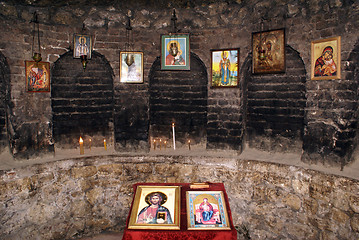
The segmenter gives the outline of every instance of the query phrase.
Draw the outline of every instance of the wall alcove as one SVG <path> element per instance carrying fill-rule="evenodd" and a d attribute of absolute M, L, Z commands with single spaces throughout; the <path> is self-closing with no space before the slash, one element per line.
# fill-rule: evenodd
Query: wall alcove
<path fill-rule="evenodd" d="M 351 109 L 352 113 L 351 117 L 352 123 L 347 127 L 348 134 L 342 136 L 347 136 L 348 140 L 347 149 L 350 155 L 348 156 L 349 160 L 359 160 L 359 127 L 358 123 L 359 115 L 359 107 L 358 109 L 359 104 L 358 99 L 359 101 L 359 39 L 355 45 L 349 56 L 348 60 L 344 64 L 344 70 L 347 71 L 347 78 L 352 84 L 352 90 L 354 94 L 356 100 L 354 104 L 353 103 Z M 351 154 L 354 149 L 355 154 Z"/>
<path fill-rule="evenodd" d="M 8 108 L 9 90 L 10 86 L 9 85 L 10 72 L 8 64 L 6 59 L 4 55 L 0 52 L 0 151 L 3 151 L 8 145 L 7 132 L 6 127 L 6 123 L 7 119 L 6 112 L 7 106 Z"/>
<path fill-rule="evenodd" d="M 73 59 L 73 51 L 69 51 L 60 57 L 54 64 L 52 71 L 51 94 L 51 99 L 53 118 L 53 133 L 56 145 L 64 148 L 71 147 L 78 143 L 80 135 L 87 141 L 91 138 L 93 146 L 103 144 L 104 137 L 107 139 L 112 138 L 113 132 L 113 71 L 110 65 L 104 56 L 94 51 L 92 53 L 92 59 L 90 59 L 85 70 L 83 68 L 80 59 Z"/>
<path fill-rule="evenodd" d="M 150 110 L 150 136 L 153 138 L 171 139 L 171 125 L 173 121 L 175 125 L 176 142 L 183 143 L 189 140 L 196 144 L 205 141 L 206 135 L 207 113 L 207 93 L 208 95 L 207 84 L 208 80 L 206 68 L 204 64 L 198 56 L 191 52 L 190 71 L 160 71 L 160 58 L 158 57 L 153 64 L 149 74 Z"/>
<path fill-rule="evenodd" d="M 357 152 L 359 152 L 359 127 L 358 123 L 359 115 L 359 102 L 358 104 L 359 96 L 359 88 L 358 90 L 359 84 L 359 40 L 358 40 L 353 51 L 351 53 L 348 60 L 349 64 L 348 68 L 353 70 L 352 71 L 352 75 L 353 79 L 356 84 L 354 85 L 356 89 L 355 89 L 357 93 L 356 98 L 357 96 L 357 101 L 355 107 L 355 113 L 356 111 L 355 118 L 356 118 L 355 125 L 356 129 L 355 134 L 356 139 L 354 147 L 355 147 Z"/>
<path fill-rule="evenodd" d="M 306 80 L 306 73 L 304 64 L 298 52 L 286 45 L 286 68 L 285 73 L 256 75 L 251 74 L 252 68 L 252 53 L 248 56 L 242 69 L 248 73 L 242 73 L 245 78 L 243 86 L 245 86 L 246 118 L 246 135 L 245 140 L 249 147 L 263 150 L 284 152 L 287 151 L 296 151 L 300 152 L 302 148 L 302 142 L 304 127 L 304 115 L 306 104 L 306 97 L 305 99 L 306 88 L 305 84 Z"/>
<path fill-rule="evenodd" d="M 357 138 L 358 124 L 358 89 L 359 71 L 357 67 L 359 60 L 359 45 L 358 40 L 347 58 L 341 64 L 341 79 L 331 79 L 323 81 L 310 81 L 307 89 L 308 100 L 307 104 L 308 108 L 303 146 L 304 153 L 302 157 L 303 161 L 312 163 L 321 162 L 326 162 L 332 165 L 343 167 L 354 160 L 353 150 L 358 142 Z"/>

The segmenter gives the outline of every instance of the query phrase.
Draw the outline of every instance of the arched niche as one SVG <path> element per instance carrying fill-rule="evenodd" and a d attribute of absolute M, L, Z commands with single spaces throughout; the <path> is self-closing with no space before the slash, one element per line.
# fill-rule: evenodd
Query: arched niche
<path fill-rule="evenodd" d="M 259 74 L 255 75 L 251 73 L 252 69 L 252 53 L 247 57 L 242 68 L 244 72 L 242 74 L 244 81 L 242 84 L 245 98 L 246 117 L 245 142 L 249 147 L 259 149 L 266 151 L 291 152 L 300 152 L 302 148 L 302 142 L 304 126 L 304 115 L 306 104 L 306 99 L 305 95 L 306 91 L 306 73 L 304 64 L 298 52 L 288 45 L 285 47 L 286 61 L 286 68 L 284 73 L 270 74 Z"/>
<path fill-rule="evenodd" d="M 307 113 L 304 139 L 303 144 L 303 153 L 302 160 L 311 163 L 324 163 L 330 165 L 343 167 L 353 160 L 356 155 L 353 151 L 358 142 L 357 138 L 358 128 L 358 81 L 359 71 L 358 67 L 359 63 L 359 42 L 357 42 L 347 59 L 343 59 L 343 63 L 336 63 L 342 65 L 341 79 L 332 79 L 320 81 L 312 81 L 308 84 L 307 93 L 308 99 L 307 104 L 308 108 Z"/>
<path fill-rule="evenodd" d="M 191 52 L 190 57 L 190 71 L 162 71 L 159 57 L 156 59 L 151 68 L 149 76 L 150 108 L 150 137 L 152 141 L 155 139 L 168 140 L 167 148 L 172 141 L 172 132 L 171 123 L 175 122 L 175 132 L 176 142 L 183 144 L 190 140 L 194 144 L 198 144 L 206 140 L 207 108 L 207 97 L 208 93 L 207 86 L 208 78 L 206 68 L 204 64 L 198 56 Z"/>
<path fill-rule="evenodd" d="M 6 127 L 7 117 L 7 109 L 11 107 L 9 106 L 10 92 L 10 71 L 9 66 L 6 59 L 4 55 L 0 52 L 0 152 L 2 152 L 8 145 L 7 131 Z"/>
<path fill-rule="evenodd" d="M 84 139 L 86 146 L 103 146 L 104 138 L 108 141 L 113 138 L 113 71 L 109 63 L 104 56 L 93 50 L 92 57 L 84 70 L 80 59 L 74 59 L 72 50 L 63 55 L 55 62 L 52 70 L 51 93 L 51 98 L 53 118 L 53 134 L 56 147 L 70 148 L 77 146 L 80 136 Z"/>
<path fill-rule="evenodd" d="M 346 100 L 347 103 L 345 107 L 350 114 L 347 115 L 347 124 L 343 124 L 341 125 L 343 129 L 342 134 L 340 134 L 341 140 L 345 141 L 345 146 L 343 143 L 343 149 L 346 155 L 344 158 L 347 161 L 342 164 L 343 166 L 348 162 L 355 160 L 359 160 L 359 127 L 358 123 L 359 117 L 359 81 L 359 39 L 355 45 L 353 49 L 350 53 L 348 59 L 344 59 L 344 66 L 343 70 L 348 89 L 352 94 Z"/>
<path fill-rule="evenodd" d="M 359 82 L 359 39 L 355 47 L 351 53 L 347 63 L 346 64 L 349 70 L 352 69 L 352 74 L 349 74 L 352 78 L 355 83 L 355 85 L 357 92 L 357 99 L 359 99 L 359 88 L 358 90 Z M 358 102 L 356 102 L 356 106 L 355 107 L 356 113 L 355 118 L 356 116 L 356 122 L 355 120 L 354 125 L 356 128 L 356 134 L 355 149 L 356 147 L 358 153 L 359 149 L 359 128 L 358 124 L 359 114 Z M 359 157 L 357 154 L 357 159 L 359 159 Z"/>

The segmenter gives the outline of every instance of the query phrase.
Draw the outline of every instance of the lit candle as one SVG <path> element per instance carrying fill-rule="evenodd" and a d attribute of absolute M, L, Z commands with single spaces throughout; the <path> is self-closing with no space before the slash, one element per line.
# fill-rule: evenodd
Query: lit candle
<path fill-rule="evenodd" d="M 154 150 L 156 149 L 156 142 L 155 138 L 153 142 Z"/>
<path fill-rule="evenodd" d="M 91 150 L 92 139 L 89 139 L 89 149 Z"/>
<path fill-rule="evenodd" d="M 106 151 L 107 149 L 106 138 L 105 140 L 104 138 L 104 147 Z"/>
<path fill-rule="evenodd" d="M 161 150 L 162 144 L 162 139 L 160 139 L 160 144 L 159 142 L 160 146 L 160 150 Z"/>
<path fill-rule="evenodd" d="M 191 149 L 191 142 L 192 141 L 188 140 L 188 145 L 190 151 Z"/>
<path fill-rule="evenodd" d="M 167 145 L 167 141 L 164 141 L 164 148 L 166 151 Z"/>
<path fill-rule="evenodd" d="M 175 123 L 172 123 L 172 128 L 173 142 L 173 149 L 175 150 L 176 149 L 175 140 Z"/>
<path fill-rule="evenodd" d="M 79 141 L 80 147 L 80 155 L 83 155 L 84 153 L 83 140 L 81 136 L 80 137 Z"/>

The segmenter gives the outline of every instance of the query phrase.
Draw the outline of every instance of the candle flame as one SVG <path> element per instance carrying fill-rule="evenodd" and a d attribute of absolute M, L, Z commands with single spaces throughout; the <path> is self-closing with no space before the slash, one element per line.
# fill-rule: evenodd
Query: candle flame
<path fill-rule="evenodd" d="M 174 121 L 172 124 L 172 127 L 176 126 L 175 125 Z"/>
<path fill-rule="evenodd" d="M 83 141 L 82 137 L 80 137 L 79 142 L 82 143 L 83 143 Z"/>

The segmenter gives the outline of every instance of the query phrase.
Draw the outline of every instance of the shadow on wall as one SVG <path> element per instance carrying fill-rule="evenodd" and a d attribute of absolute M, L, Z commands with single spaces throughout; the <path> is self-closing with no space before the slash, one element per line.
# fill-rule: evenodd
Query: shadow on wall
<path fill-rule="evenodd" d="M 286 46 L 286 68 L 285 73 L 267 74 L 256 75 L 251 73 L 252 69 L 252 54 L 248 56 L 243 67 L 245 82 L 241 85 L 246 86 L 244 92 L 246 107 L 246 131 L 245 142 L 250 147 L 266 151 L 285 152 L 301 152 L 304 126 L 304 115 L 306 103 L 305 93 L 306 95 L 306 73 L 304 64 L 298 52 L 289 46 Z"/>
<path fill-rule="evenodd" d="M 80 136 L 87 142 L 91 140 L 93 147 L 102 145 L 105 138 L 109 143 L 113 138 L 113 71 L 109 63 L 104 56 L 93 50 L 92 57 L 84 71 L 80 59 L 73 59 L 73 52 L 69 51 L 63 55 L 55 62 L 52 70 L 51 93 L 51 101 L 53 117 L 53 135 L 57 147 L 70 148 L 77 147 Z"/>
<path fill-rule="evenodd" d="M 312 163 L 320 162 L 344 166 L 354 160 L 353 150 L 358 146 L 358 89 L 359 71 L 358 67 L 359 63 L 359 40 L 350 54 L 348 60 L 344 60 L 344 68 L 342 68 L 342 76 L 341 80 L 334 80 L 312 81 L 308 85 L 308 98 L 307 107 L 308 107 L 303 147 L 304 153 L 302 157 L 302 161 Z"/>
<path fill-rule="evenodd" d="M 194 144 L 198 144 L 206 141 L 207 107 L 207 98 L 208 94 L 207 85 L 208 80 L 206 67 L 199 57 L 191 53 L 190 71 L 175 71 L 161 71 L 161 67 L 160 58 L 157 58 L 153 64 L 149 75 L 150 109 L 150 134 L 151 142 L 156 139 L 163 139 L 170 140 L 172 135 L 172 123 L 175 123 L 175 130 L 176 142 L 183 144 L 189 140 Z"/>
<path fill-rule="evenodd" d="M 2 152 L 8 145 L 7 132 L 6 130 L 7 112 L 11 113 L 11 109 L 9 105 L 10 93 L 10 83 L 9 85 L 10 73 L 9 66 L 6 59 L 4 55 L 0 52 L 0 152 Z"/>

